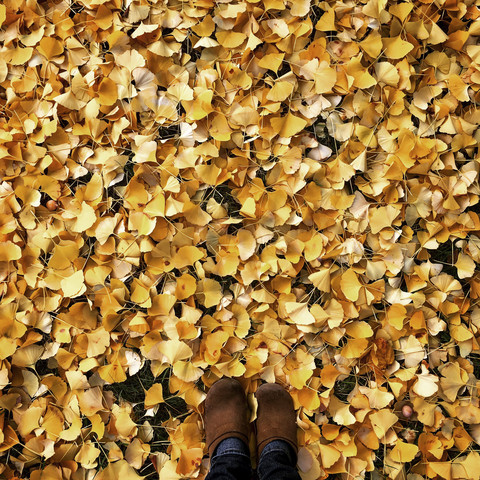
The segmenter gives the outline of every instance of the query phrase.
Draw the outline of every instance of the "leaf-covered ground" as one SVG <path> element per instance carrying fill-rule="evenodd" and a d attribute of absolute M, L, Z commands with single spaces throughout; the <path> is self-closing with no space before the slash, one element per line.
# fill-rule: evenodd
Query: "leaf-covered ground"
<path fill-rule="evenodd" d="M 351 1 L 269 0 L 110 0 L 48 1 L 2 0 L 0 14 L 0 477 L 6 479 L 58 480 L 161 479 L 204 478 L 208 468 L 204 442 L 203 403 L 208 387 L 222 376 L 238 377 L 246 390 L 255 419 L 254 392 L 262 382 L 278 382 L 291 392 L 297 411 L 300 471 L 303 479 L 480 479 L 480 346 L 480 234 L 479 203 L 480 0 Z"/>

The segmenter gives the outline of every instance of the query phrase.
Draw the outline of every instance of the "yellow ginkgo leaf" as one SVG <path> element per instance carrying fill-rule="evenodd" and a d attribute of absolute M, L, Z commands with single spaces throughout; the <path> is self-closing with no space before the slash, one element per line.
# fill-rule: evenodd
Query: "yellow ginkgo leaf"
<path fill-rule="evenodd" d="M 224 47 L 228 49 L 239 47 L 246 39 L 246 34 L 241 32 L 229 31 L 216 31 L 216 37 L 219 43 Z"/>
<path fill-rule="evenodd" d="M 2 4 L 1 6 L 0 4 L 0 26 L 2 25 L 6 18 L 6 6 Z"/>
<path fill-rule="evenodd" d="M 296 116 L 289 112 L 286 116 L 282 117 L 275 117 L 271 119 L 271 124 L 274 132 L 281 137 L 291 137 L 300 132 L 307 125 L 307 121 L 300 117 Z"/>
<path fill-rule="evenodd" d="M 163 389 L 162 384 L 158 383 L 154 383 L 146 392 L 144 404 L 146 409 L 152 408 L 154 406 L 164 402 L 163 393 Z"/>
<path fill-rule="evenodd" d="M 193 207 L 184 212 L 185 217 L 187 221 L 194 225 L 200 226 L 204 226 L 208 224 L 213 218 L 198 205 L 194 205 Z"/>
<path fill-rule="evenodd" d="M 400 440 L 396 442 L 395 446 L 391 452 L 390 451 L 389 457 L 395 461 L 400 463 L 404 463 L 412 461 L 415 457 L 419 450 L 418 446 L 414 444 L 407 443 Z"/>
<path fill-rule="evenodd" d="M 285 81 L 279 81 L 274 84 L 273 88 L 269 91 L 266 98 L 269 100 L 277 102 L 282 101 L 289 97 L 294 90 L 294 86 L 292 83 Z"/>
<path fill-rule="evenodd" d="M 105 353 L 106 349 L 110 344 L 111 338 L 109 332 L 105 330 L 106 329 L 102 326 L 91 332 L 86 334 L 87 340 L 88 341 L 87 354 L 88 357 L 95 357 L 104 353 Z"/>
<path fill-rule="evenodd" d="M 223 295 L 222 288 L 219 282 L 213 279 L 205 278 L 197 283 L 196 297 L 200 298 L 199 302 L 207 308 L 209 308 L 215 305 L 218 305 Z"/>
<path fill-rule="evenodd" d="M 332 8 L 328 8 L 326 12 L 324 12 L 316 24 L 315 29 L 323 32 L 336 31 L 337 29 L 335 25 L 335 10 Z"/>
<path fill-rule="evenodd" d="M 459 390 L 466 385 L 469 379 L 468 373 L 455 362 L 451 362 L 445 365 L 444 365 L 439 368 L 441 374 L 440 383 L 441 388 L 444 394 L 451 402 L 455 402 Z"/>
<path fill-rule="evenodd" d="M 393 327 L 398 330 L 402 329 L 404 325 L 404 321 L 406 317 L 407 311 L 404 305 L 394 303 L 386 311 L 386 318 L 388 323 Z"/>
<path fill-rule="evenodd" d="M 197 287 L 195 278 L 188 274 L 184 274 L 177 279 L 177 283 L 175 291 L 175 295 L 179 300 L 183 300 L 189 297 L 195 293 Z"/>
<path fill-rule="evenodd" d="M 61 280 L 60 284 L 65 297 L 74 298 L 84 294 L 86 290 L 86 286 L 84 282 L 84 275 L 82 270 L 79 270 L 70 276 Z"/>
<path fill-rule="evenodd" d="M 359 293 L 362 286 L 355 271 L 350 267 L 346 272 L 342 274 L 341 279 L 340 285 L 343 293 L 347 299 L 354 302 L 359 299 Z"/>
<path fill-rule="evenodd" d="M 377 62 L 375 65 L 376 78 L 379 83 L 383 83 L 387 85 L 393 86 L 397 86 L 400 79 L 400 76 L 396 67 L 388 62 Z"/>
<path fill-rule="evenodd" d="M 86 440 L 88 441 L 84 442 L 75 456 L 75 461 L 79 463 L 83 468 L 87 469 L 94 469 L 97 465 L 97 461 L 96 461 L 99 456 L 101 451 L 92 444 L 91 440 Z"/>
<path fill-rule="evenodd" d="M 413 391 L 418 395 L 426 398 L 431 396 L 435 394 L 438 390 L 438 385 L 439 379 L 436 375 L 430 374 L 428 369 L 422 364 L 421 368 L 422 372 L 417 375 L 417 379 L 416 383 L 412 387 Z"/>
<path fill-rule="evenodd" d="M 90 206 L 90 205 L 83 201 L 81 205 L 80 209 L 76 214 L 74 219 L 72 223 L 71 230 L 74 232 L 83 232 L 91 227 L 95 222 L 97 218 L 94 208 Z"/>
<path fill-rule="evenodd" d="M 414 46 L 410 43 L 402 39 L 400 35 L 390 38 L 382 38 L 383 45 L 384 51 L 385 56 L 390 59 L 400 59 L 406 56 L 409 52 L 413 50 Z"/>
<path fill-rule="evenodd" d="M 378 30 L 373 30 L 366 38 L 359 43 L 359 45 L 363 51 L 373 58 L 377 58 L 380 54 L 382 50 L 382 38 Z"/>
<path fill-rule="evenodd" d="M 256 204 L 254 198 L 250 197 L 246 199 L 246 200 L 243 204 L 240 210 L 240 213 L 246 217 L 255 218 L 255 214 Z"/>
<path fill-rule="evenodd" d="M 0 242 L 0 261 L 7 262 L 20 259 L 22 254 L 21 255 L 21 250 L 19 246 L 10 241 Z"/>
<path fill-rule="evenodd" d="M 460 252 L 456 261 L 455 266 L 457 269 L 458 278 L 462 279 L 471 277 L 475 274 L 476 265 L 472 258 L 468 255 Z"/>
<path fill-rule="evenodd" d="M 169 363 L 173 365 L 176 361 L 181 360 L 185 360 L 191 357 L 193 353 L 190 347 L 184 342 L 177 340 L 166 340 L 168 341 L 163 341 L 157 344 L 158 351 L 162 353 L 165 357 L 165 360 Z"/>
<path fill-rule="evenodd" d="M 195 262 L 201 259 L 205 255 L 199 247 L 193 246 L 181 246 L 178 250 L 174 256 L 172 262 L 175 268 L 180 269 L 190 265 L 194 265 Z"/>
<path fill-rule="evenodd" d="M 317 289 L 329 293 L 331 288 L 330 277 L 330 269 L 326 268 L 325 268 L 313 273 L 308 276 L 309 279 Z"/>
<path fill-rule="evenodd" d="M 346 344 L 341 351 L 341 355 L 346 358 L 360 358 L 365 351 L 368 346 L 369 342 L 366 338 L 358 338 L 356 339 L 349 339 Z"/>
<path fill-rule="evenodd" d="M 296 324 L 301 325 L 309 325 L 315 322 L 315 318 L 309 311 L 307 303 L 291 302 L 285 302 L 285 309 L 289 317 L 290 321 Z"/>
<path fill-rule="evenodd" d="M 300 365 L 297 369 L 294 370 L 289 373 L 289 380 L 292 386 L 297 389 L 301 390 L 306 386 L 307 382 L 313 375 L 313 370 L 307 366 Z"/>
<path fill-rule="evenodd" d="M 145 58 L 136 50 L 130 49 L 126 49 L 123 53 L 116 56 L 116 64 L 124 67 L 131 72 L 136 68 L 144 67 L 145 63 Z"/>
<path fill-rule="evenodd" d="M 194 382 L 198 380 L 202 376 L 204 372 L 201 368 L 195 367 L 191 362 L 183 361 L 178 361 L 173 364 L 173 374 L 185 382 Z"/>
<path fill-rule="evenodd" d="M 283 61 L 285 54 L 283 53 L 270 53 L 265 55 L 258 61 L 258 65 L 262 68 L 268 69 L 277 72 L 279 68 Z"/>
<path fill-rule="evenodd" d="M 130 466 L 126 460 L 121 459 L 121 460 L 108 464 L 107 467 L 102 470 L 100 470 L 96 476 L 98 480 L 140 480 L 144 478 L 136 473 L 135 469 Z"/>
<path fill-rule="evenodd" d="M 240 259 L 244 261 L 250 258 L 254 253 L 257 246 L 257 243 L 254 236 L 250 231 L 245 229 L 242 229 L 238 231 L 237 237 L 238 241 L 238 246 Z"/>
<path fill-rule="evenodd" d="M 398 416 L 393 413 L 388 409 L 382 409 L 370 415 L 369 418 L 373 427 L 375 433 L 379 439 L 383 438 L 386 434 L 389 429 L 398 421 Z"/>

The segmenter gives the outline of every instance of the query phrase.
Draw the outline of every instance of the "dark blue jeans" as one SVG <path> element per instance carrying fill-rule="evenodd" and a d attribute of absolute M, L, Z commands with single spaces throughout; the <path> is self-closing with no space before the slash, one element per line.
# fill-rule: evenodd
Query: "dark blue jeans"
<path fill-rule="evenodd" d="M 251 465 L 249 448 L 243 441 L 237 438 L 228 438 L 219 443 L 212 456 L 210 463 L 210 471 L 204 480 L 249 480 L 255 477 Z M 281 440 L 274 440 L 265 446 L 258 462 L 257 473 L 259 480 L 302 480 L 296 468 L 296 453 L 288 443 Z"/>

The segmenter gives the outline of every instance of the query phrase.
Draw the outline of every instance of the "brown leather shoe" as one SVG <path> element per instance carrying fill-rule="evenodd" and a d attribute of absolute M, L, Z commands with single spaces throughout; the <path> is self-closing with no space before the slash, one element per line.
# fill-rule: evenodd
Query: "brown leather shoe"
<path fill-rule="evenodd" d="M 249 413 L 245 393 L 242 386 L 239 381 L 232 378 L 223 378 L 213 384 L 208 392 L 205 401 L 205 407 L 204 420 L 206 436 L 206 442 L 210 458 L 212 455 L 217 445 L 224 439 L 231 437 L 235 437 L 244 441 L 248 447 L 249 441 Z"/>
<path fill-rule="evenodd" d="M 296 416 L 293 401 L 289 393 L 277 384 L 266 383 L 260 386 L 255 394 L 258 403 L 257 410 L 256 428 L 257 450 L 257 458 L 259 458 L 264 447 L 270 442 L 274 440 L 283 440 L 289 443 L 294 449 L 295 453 L 298 453 Z"/>

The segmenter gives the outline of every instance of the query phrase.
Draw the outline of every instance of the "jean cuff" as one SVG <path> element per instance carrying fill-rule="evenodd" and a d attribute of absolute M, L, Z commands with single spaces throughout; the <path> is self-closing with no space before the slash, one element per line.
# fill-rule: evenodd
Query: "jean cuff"
<path fill-rule="evenodd" d="M 268 455 L 275 452 L 281 453 L 288 458 L 289 462 L 292 466 L 296 465 L 297 461 L 297 455 L 295 451 L 291 445 L 287 442 L 283 440 L 273 440 L 264 447 L 260 456 L 259 463 Z"/>
<path fill-rule="evenodd" d="M 248 447 L 245 442 L 240 439 L 236 437 L 230 437 L 221 441 L 217 446 L 215 450 L 212 455 L 211 462 L 215 461 L 215 458 L 221 455 L 238 455 L 245 456 L 250 458 L 250 452 Z"/>

